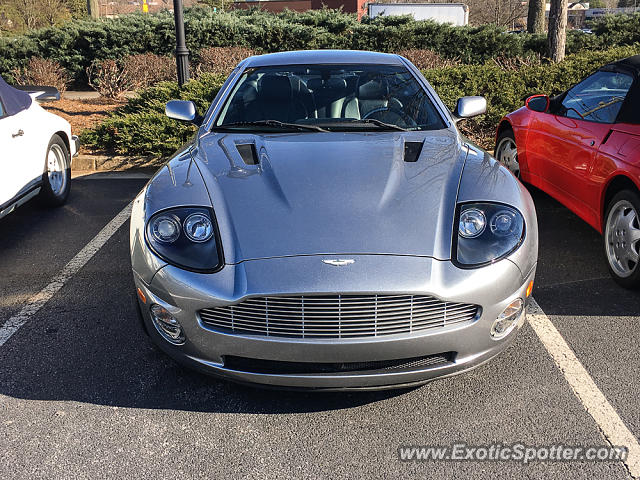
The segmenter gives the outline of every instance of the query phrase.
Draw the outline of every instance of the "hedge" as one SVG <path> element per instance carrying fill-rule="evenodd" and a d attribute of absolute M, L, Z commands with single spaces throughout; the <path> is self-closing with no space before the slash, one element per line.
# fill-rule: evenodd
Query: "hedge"
<path fill-rule="evenodd" d="M 223 76 L 204 73 L 196 80 L 190 81 L 183 89 L 179 88 L 176 82 L 162 82 L 153 87 L 141 90 L 95 129 L 82 131 L 81 140 L 82 145 L 98 150 L 128 155 L 145 155 L 166 156 L 180 148 L 195 132 L 195 127 L 170 119 L 164 114 L 165 104 L 172 99 L 192 100 L 196 103 L 198 112 L 205 112 L 225 80 Z"/>
<path fill-rule="evenodd" d="M 467 95 L 484 95 L 488 102 L 487 115 L 463 122 L 463 129 L 481 135 L 476 140 L 485 147 L 492 148 L 494 130 L 502 116 L 522 106 L 528 96 L 539 93 L 554 95 L 563 91 L 606 63 L 640 53 L 640 44 L 620 47 L 601 52 L 592 52 L 570 56 L 560 64 L 524 66 L 518 69 L 505 69 L 492 62 L 481 65 L 462 65 L 424 71 L 426 77 L 449 108 L 454 109 L 457 98 Z M 189 82 L 183 90 L 178 89 L 176 82 L 165 82 L 142 91 L 94 130 L 84 132 L 81 139 L 82 143 L 90 148 L 130 155 L 134 154 L 164 156 L 171 154 L 187 141 L 195 131 L 193 127 L 168 119 L 164 114 L 164 103 L 173 98 L 187 99 L 195 101 L 200 112 L 204 112 L 224 81 L 224 77 L 205 74 L 198 79 Z"/>
<path fill-rule="evenodd" d="M 469 122 L 472 126 L 472 130 L 483 132 L 485 136 L 482 143 L 486 147 L 492 147 L 492 140 L 491 136 L 503 115 L 524 105 L 525 98 L 535 94 L 558 95 L 603 65 L 613 61 L 640 53 L 640 43 L 630 46 L 618 47 L 604 51 L 600 51 L 571 55 L 563 62 L 556 64 L 544 64 L 522 67 L 518 69 L 504 69 L 493 63 L 482 65 L 463 65 L 431 70 L 422 72 L 450 110 L 454 108 L 458 98 L 467 95 L 483 95 L 487 99 L 488 109 L 485 115 Z"/>
<path fill-rule="evenodd" d="M 298 13 L 290 11 L 275 14 L 260 10 L 236 10 L 228 12 L 215 12 L 210 8 L 196 7 L 185 12 L 188 47 L 195 58 L 202 48 L 214 46 L 245 46 L 260 52 L 324 48 L 373 50 L 391 52 L 415 48 L 432 50 L 445 58 L 456 58 L 464 63 L 481 64 L 494 57 L 545 56 L 546 38 L 540 35 L 508 35 L 504 30 L 491 25 L 476 27 L 459 27 L 438 24 L 431 21 L 416 21 L 409 17 L 379 17 L 358 22 L 355 15 L 327 9 Z M 133 14 L 111 19 L 69 21 L 61 26 L 46 28 L 15 37 L 0 37 L 0 75 L 7 76 L 14 68 L 23 66 L 30 58 L 37 56 L 57 61 L 68 70 L 77 83 L 86 83 L 85 71 L 94 59 L 116 58 L 142 53 L 171 54 L 175 46 L 173 17 L 169 12 L 151 15 Z M 569 32 L 567 50 L 569 54 L 640 42 L 640 15 L 605 18 L 593 26 L 595 34 L 589 35 L 577 32 Z"/>

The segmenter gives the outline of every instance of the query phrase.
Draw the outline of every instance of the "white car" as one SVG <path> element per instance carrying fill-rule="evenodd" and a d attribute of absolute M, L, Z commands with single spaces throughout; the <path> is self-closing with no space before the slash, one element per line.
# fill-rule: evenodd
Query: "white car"
<path fill-rule="evenodd" d="M 0 178 L 0 219 L 22 204 L 37 196 L 45 206 L 61 206 L 68 197 L 71 181 L 71 159 L 78 153 L 78 138 L 71 133 L 71 126 L 66 120 L 43 109 L 37 101 L 51 100 L 59 96 L 57 90 L 47 87 L 29 87 L 29 92 L 10 87 L 0 76 L 0 167 L 2 171 Z"/>

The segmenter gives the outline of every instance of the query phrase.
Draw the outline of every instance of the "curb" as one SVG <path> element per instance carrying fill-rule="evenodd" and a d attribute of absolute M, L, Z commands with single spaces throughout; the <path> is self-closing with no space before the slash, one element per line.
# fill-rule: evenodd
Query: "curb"
<path fill-rule="evenodd" d="M 72 170 L 85 171 L 123 171 L 135 169 L 135 170 L 153 168 L 158 168 L 164 163 L 165 159 L 152 156 L 142 156 L 138 157 L 124 156 L 94 155 L 80 154 L 72 159 Z"/>

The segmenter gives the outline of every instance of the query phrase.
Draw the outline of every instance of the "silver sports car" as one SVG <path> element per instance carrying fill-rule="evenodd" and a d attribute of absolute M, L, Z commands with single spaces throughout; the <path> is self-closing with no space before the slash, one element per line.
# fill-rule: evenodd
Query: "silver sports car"
<path fill-rule="evenodd" d="M 508 170 L 460 135 L 455 122 L 485 112 L 487 102 L 481 97 L 462 97 L 451 114 L 418 70 L 406 59 L 397 55 L 350 51 L 302 51 L 255 56 L 240 62 L 202 117 L 190 101 L 170 101 L 166 107 L 167 116 L 199 126 L 193 141 L 157 172 L 134 201 L 131 219 L 131 259 L 141 316 L 146 332 L 162 350 L 186 365 L 236 381 L 292 388 L 333 389 L 370 389 L 404 387 L 468 370 L 490 360 L 509 345 L 523 321 L 536 269 L 538 244 L 536 214 L 530 195 Z"/>

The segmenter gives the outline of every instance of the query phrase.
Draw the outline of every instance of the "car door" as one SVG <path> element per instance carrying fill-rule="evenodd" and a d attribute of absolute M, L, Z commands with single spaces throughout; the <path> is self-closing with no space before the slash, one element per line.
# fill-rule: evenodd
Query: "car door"
<path fill-rule="evenodd" d="M 599 213 L 591 201 L 595 192 L 599 187 L 591 179 L 591 173 L 599 148 L 609 133 L 633 81 L 633 76 L 621 72 L 598 71 L 569 90 L 557 100 L 549 114 L 538 115 L 534 121 L 544 123 L 533 127 L 537 136 L 532 141 L 531 150 L 536 151 L 538 174 L 546 190 L 589 223 L 597 225 Z"/>
<path fill-rule="evenodd" d="M 0 166 L 2 173 L 0 176 L 0 207 L 4 206 L 21 192 L 29 181 L 30 170 L 30 166 L 21 161 L 22 156 L 21 153 L 25 147 L 25 142 L 24 131 L 21 127 L 24 116 L 20 113 L 8 116 L 0 101 L 0 153 Z"/>

